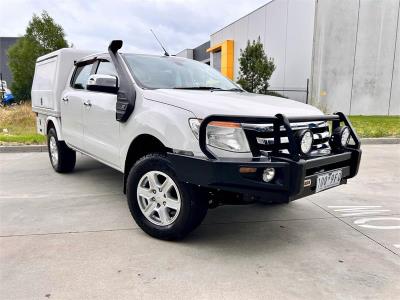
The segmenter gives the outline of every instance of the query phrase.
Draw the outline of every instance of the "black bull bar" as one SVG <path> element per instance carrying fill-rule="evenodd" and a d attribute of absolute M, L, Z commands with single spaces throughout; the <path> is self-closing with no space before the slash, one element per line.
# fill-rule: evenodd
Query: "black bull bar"
<path fill-rule="evenodd" d="M 289 117 L 279 114 L 272 117 L 260 117 L 213 115 L 206 117 L 201 123 L 199 131 L 199 145 L 206 158 L 189 156 L 172 153 L 168 154 L 174 166 L 177 176 L 180 181 L 210 188 L 236 192 L 249 195 L 254 195 L 262 199 L 273 199 L 280 202 L 287 202 L 310 195 L 316 192 L 317 177 L 323 172 L 339 169 L 343 170 L 340 184 L 346 184 L 348 179 L 354 177 L 358 171 L 361 156 L 360 141 L 349 120 L 343 113 L 338 112 L 332 115 Z M 206 141 L 207 127 L 212 121 L 231 122 L 250 124 L 273 124 L 274 147 L 267 157 L 260 150 L 256 132 L 250 129 L 244 129 L 253 158 L 219 158 L 208 148 Z M 314 122 L 312 121 L 331 121 L 331 131 L 343 124 L 349 127 L 351 136 L 354 142 L 339 150 L 332 150 L 330 154 L 316 157 L 305 157 L 301 153 L 290 123 Z M 275 168 L 277 175 L 277 180 L 273 182 L 264 182 L 259 175 L 257 178 L 250 178 L 240 172 L 240 168 L 255 168 L 261 171 L 270 167 Z M 284 146 L 288 153 L 282 153 L 281 136 L 287 136 L 289 142 Z M 286 131 L 281 131 L 282 125 Z"/>

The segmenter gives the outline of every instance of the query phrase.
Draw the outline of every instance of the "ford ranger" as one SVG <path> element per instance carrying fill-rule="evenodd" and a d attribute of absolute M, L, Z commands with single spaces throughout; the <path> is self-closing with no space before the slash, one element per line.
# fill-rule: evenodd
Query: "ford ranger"
<path fill-rule="evenodd" d="M 326 116 L 316 107 L 283 98 L 249 93 L 208 65 L 191 60 L 172 56 L 160 56 L 119 53 L 123 41 L 113 40 L 107 53 L 95 53 L 73 49 L 62 49 L 38 58 L 32 88 L 32 106 L 37 115 L 38 132 L 47 136 L 50 161 L 55 171 L 61 173 L 73 171 L 76 161 L 76 151 L 85 154 L 123 173 L 123 184 L 132 217 L 147 234 L 160 239 L 174 240 L 183 238 L 202 222 L 208 209 L 224 204 L 267 203 L 285 203 L 344 184 L 357 174 L 361 156 L 360 141 L 347 117 L 341 112 Z"/>

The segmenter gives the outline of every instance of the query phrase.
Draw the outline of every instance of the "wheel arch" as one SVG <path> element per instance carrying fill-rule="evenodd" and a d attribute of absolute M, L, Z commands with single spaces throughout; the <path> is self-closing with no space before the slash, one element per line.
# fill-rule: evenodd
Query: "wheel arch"
<path fill-rule="evenodd" d="M 47 135 L 50 128 L 54 128 L 56 131 L 58 140 L 60 141 L 64 140 L 62 134 L 61 130 L 60 121 L 59 119 L 55 117 L 49 116 L 46 121 L 46 130 L 45 135 Z"/>
<path fill-rule="evenodd" d="M 134 139 L 129 146 L 124 165 L 124 185 L 123 190 L 126 194 L 126 184 L 128 175 L 130 170 L 135 163 L 139 159 L 145 155 L 151 153 L 165 153 L 173 151 L 164 145 L 159 139 L 154 136 L 150 134 L 141 134 Z"/>

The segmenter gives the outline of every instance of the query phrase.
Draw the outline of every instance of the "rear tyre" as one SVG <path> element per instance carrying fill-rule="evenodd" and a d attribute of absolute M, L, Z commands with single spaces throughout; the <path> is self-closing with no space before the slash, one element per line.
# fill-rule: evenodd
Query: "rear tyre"
<path fill-rule="evenodd" d="M 76 161 L 76 152 L 68 147 L 64 141 L 59 141 L 55 129 L 51 128 L 48 133 L 47 138 L 47 143 L 49 156 L 51 164 L 54 170 L 59 173 L 67 173 L 73 171 Z"/>
<path fill-rule="evenodd" d="M 205 194 L 200 191 L 197 187 L 184 183 L 178 181 L 173 167 L 166 155 L 153 153 L 145 156 L 138 160 L 129 173 L 127 181 L 127 198 L 131 214 L 140 228 L 152 237 L 165 240 L 178 240 L 183 238 L 196 228 L 203 221 L 208 209 L 208 203 Z"/>

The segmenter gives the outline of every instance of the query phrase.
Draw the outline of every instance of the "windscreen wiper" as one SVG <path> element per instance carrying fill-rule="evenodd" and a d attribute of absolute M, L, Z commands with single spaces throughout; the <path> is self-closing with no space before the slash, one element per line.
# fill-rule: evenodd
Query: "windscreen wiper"
<path fill-rule="evenodd" d="M 230 88 L 232 89 L 227 89 L 222 91 L 229 91 L 240 92 L 244 92 L 244 90 L 240 88 Z"/>
<path fill-rule="evenodd" d="M 219 90 L 221 88 L 216 87 L 202 86 L 184 86 L 182 87 L 175 87 L 172 89 L 180 89 L 197 90 L 217 90 L 215 89 Z"/>
<path fill-rule="evenodd" d="M 190 86 L 188 87 L 175 87 L 172 89 L 180 89 L 197 90 L 201 90 L 218 91 L 232 91 L 243 92 L 243 90 L 239 88 L 225 89 L 224 89 L 217 87 L 199 86 Z"/>

